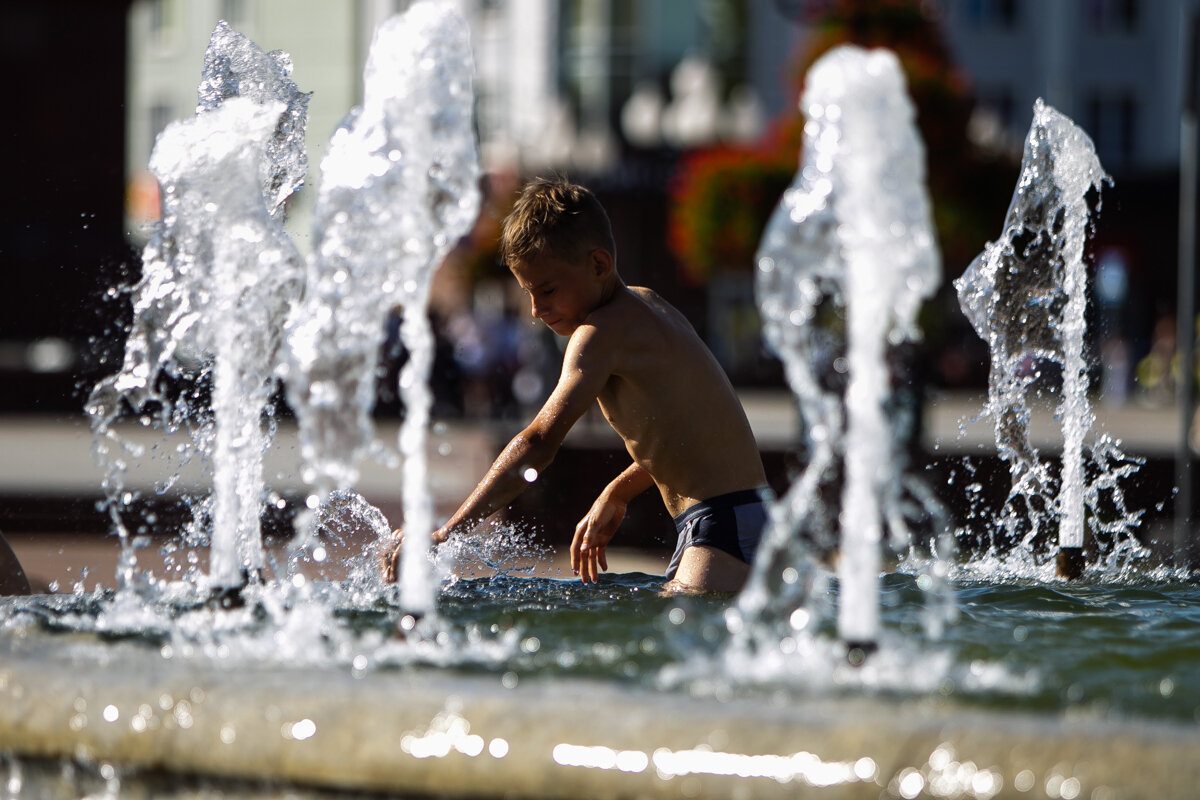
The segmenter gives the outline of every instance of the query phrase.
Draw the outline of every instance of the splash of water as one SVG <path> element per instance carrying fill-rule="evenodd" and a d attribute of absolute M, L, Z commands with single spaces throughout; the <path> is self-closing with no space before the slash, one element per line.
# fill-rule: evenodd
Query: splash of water
<path fill-rule="evenodd" d="M 433 271 L 477 217 L 479 168 L 473 128 L 472 59 L 466 23 L 447 3 L 422 2 L 378 26 L 364 73 L 364 100 L 334 134 L 321 167 L 321 189 L 315 212 L 316 246 L 309 262 L 306 299 L 289 322 L 288 391 L 300 425 L 306 481 L 315 486 L 314 506 L 333 488 L 352 485 L 374 436 L 371 420 L 377 361 L 387 316 L 398 306 L 404 310 L 401 333 L 409 354 L 399 380 L 406 415 L 401 432 L 405 543 L 400 572 L 402 602 L 414 613 L 433 610 L 434 586 L 428 553 L 433 521 L 424 447 L 431 403 L 427 382 L 433 358 L 433 338 L 425 310 Z"/>
<path fill-rule="evenodd" d="M 286 106 L 272 134 L 264 144 L 265 159 L 260 161 L 259 182 L 270 213 L 275 218 L 281 216 L 285 201 L 303 184 L 308 168 L 308 159 L 304 144 L 307 121 L 307 108 L 311 93 L 301 92 L 290 77 L 293 67 L 290 56 L 282 50 L 264 52 L 251 40 L 220 21 L 215 28 L 205 53 L 202 79 L 198 87 L 198 114 L 218 108 L 229 98 L 244 97 L 260 104 L 282 102 Z"/>
<path fill-rule="evenodd" d="M 1116 466 L 1137 467 L 1109 439 L 1100 440 L 1086 459 L 1084 442 L 1096 421 L 1087 396 L 1088 382 L 1084 349 L 1087 278 L 1084 251 L 1089 216 L 1088 197 L 1108 180 L 1088 135 L 1064 115 L 1038 99 L 1025 145 L 1021 171 L 1000 238 L 987 246 L 955 283 L 963 311 L 991 352 L 988 402 L 983 414 L 992 418 L 998 452 L 1010 467 L 1011 491 L 998 521 L 1000 545 L 1022 545 L 1024 549 L 1045 546 L 1056 525 L 1059 550 L 1083 548 L 1087 509 L 1097 512 L 1093 527 L 1108 525 L 1112 533 L 1127 532 L 1141 515 L 1127 510 L 1113 477 Z M 1036 393 L 1043 366 L 1054 364 L 1062 370 L 1061 398 L 1057 410 L 1063 433 L 1061 472 L 1057 479 L 1032 442 L 1030 395 Z M 1114 528 L 1098 508 L 1101 492 L 1114 498 L 1118 519 Z"/>
<path fill-rule="evenodd" d="M 196 115 L 168 126 L 156 141 L 149 166 L 161 186 L 162 214 L 143 253 L 143 276 L 134 291 L 134 318 L 121 371 L 97 385 L 86 406 L 95 431 L 95 453 L 105 470 L 110 514 L 125 543 L 129 537 L 119 512 L 132 495 L 124 491 L 122 474 L 138 451 L 122 439 L 116 424 L 128 407 L 170 431 L 188 425 L 196 453 L 213 461 L 211 585 L 215 588 L 237 587 L 263 566 L 259 519 L 263 487 L 262 457 L 270 436 L 261 419 L 268 410 L 287 306 L 300 294 L 301 260 L 281 227 L 283 202 L 300 186 L 306 167 L 303 140 L 308 98 L 290 79 L 291 61 L 283 52 L 266 53 L 221 22 L 214 31 L 206 55 Z M 170 383 L 202 385 L 212 380 L 211 412 L 195 393 L 172 393 Z M 133 556 L 127 545 L 121 574 L 125 583 L 132 576 Z"/>
<path fill-rule="evenodd" d="M 797 397 L 807 435 L 808 465 L 772 513 L 771 525 L 751 581 L 738 604 L 741 614 L 757 618 L 768 605 L 798 599 L 805 591 L 803 538 L 827 548 L 835 525 L 840 528 L 838 629 L 846 642 L 874 642 L 879 631 L 878 587 L 884 529 L 895 539 L 908 540 L 900 494 L 902 457 L 885 409 L 890 397 L 887 348 L 916 338 L 915 316 L 922 300 L 932 294 L 939 282 L 939 262 L 924 182 L 924 153 L 897 59 L 889 52 L 843 47 L 826 54 L 810 71 L 801 105 L 807 117 L 801 167 L 767 226 L 758 254 L 757 289 L 767 342 L 783 361 L 790 386 Z M 828 512 L 828 502 L 839 490 L 839 462 L 845 463 L 839 517 Z"/>

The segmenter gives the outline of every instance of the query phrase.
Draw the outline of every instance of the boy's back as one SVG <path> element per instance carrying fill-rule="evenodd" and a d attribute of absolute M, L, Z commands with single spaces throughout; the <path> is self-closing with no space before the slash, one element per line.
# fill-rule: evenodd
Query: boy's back
<path fill-rule="evenodd" d="M 651 474 L 671 515 L 676 516 L 699 501 L 735 491 L 762 487 L 767 482 L 751 427 L 728 378 L 686 318 L 654 292 L 642 287 L 629 287 L 586 318 L 599 337 L 612 340 L 617 351 L 612 374 L 598 398 L 607 419 L 624 441 L 631 457 Z"/>

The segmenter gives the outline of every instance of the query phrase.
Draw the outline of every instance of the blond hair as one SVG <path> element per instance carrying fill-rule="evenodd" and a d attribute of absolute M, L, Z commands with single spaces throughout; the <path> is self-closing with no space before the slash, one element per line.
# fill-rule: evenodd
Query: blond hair
<path fill-rule="evenodd" d="M 556 178 L 552 179 L 537 178 L 525 186 L 511 213 L 505 218 L 500 243 L 500 253 L 505 264 L 511 268 L 516 263 L 527 262 L 545 254 L 568 261 L 580 260 L 597 247 L 605 249 L 615 258 L 615 245 L 608 216 L 595 196 L 585 187 Z"/>

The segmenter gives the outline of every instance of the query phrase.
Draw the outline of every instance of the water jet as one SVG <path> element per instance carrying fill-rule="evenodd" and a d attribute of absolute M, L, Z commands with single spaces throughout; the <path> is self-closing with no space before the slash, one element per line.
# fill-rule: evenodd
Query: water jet
<path fill-rule="evenodd" d="M 983 412 L 993 420 L 997 450 L 1010 469 L 1011 488 L 997 527 L 1006 546 L 1030 549 L 1049 546 L 1045 539 L 1056 532 L 1058 576 L 1076 580 L 1084 570 L 1085 517 L 1090 513 L 1093 527 L 1098 527 L 1099 483 L 1111 481 L 1117 470 L 1107 462 L 1130 465 L 1121 476 L 1125 478 L 1138 466 L 1103 436 L 1085 454 L 1085 441 L 1096 419 L 1088 398 L 1087 363 L 1084 356 L 1085 312 L 1088 285 L 1084 251 L 1090 214 L 1088 198 L 1108 181 L 1088 135 L 1069 119 L 1038 99 L 1025 145 L 1021 173 L 1006 217 L 1003 235 L 985 248 L 955 283 L 963 311 L 991 352 L 988 404 Z M 1030 437 L 1030 403 L 1045 364 L 1061 368 L 1060 400 L 1056 413 L 1061 425 L 1063 449 L 1057 476 L 1041 458 Z M 1126 509 L 1119 493 L 1115 493 L 1116 520 L 1103 531 L 1114 539 L 1124 538 L 1137 525 L 1142 513 Z M 1101 462 L 1096 480 L 1087 480 L 1088 461 Z"/>

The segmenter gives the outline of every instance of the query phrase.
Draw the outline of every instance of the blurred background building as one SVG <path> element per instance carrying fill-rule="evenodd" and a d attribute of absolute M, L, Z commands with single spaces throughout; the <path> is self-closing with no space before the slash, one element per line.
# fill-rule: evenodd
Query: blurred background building
<path fill-rule="evenodd" d="M 606 0 L 517 0 L 505 1 L 463 0 L 458 5 L 470 21 L 477 68 L 477 121 L 484 166 L 490 171 L 515 171 L 525 174 L 554 169 L 598 175 L 621 169 L 624 149 L 668 144 L 679 149 L 711 143 L 719 138 L 753 139 L 763 131 L 764 104 L 776 112 L 791 102 L 780 76 L 797 32 L 772 3 Z M 287 2 L 244 0 L 134 0 L 129 13 L 129 86 L 127 154 L 133 176 L 143 171 L 156 135 L 169 122 L 194 111 L 197 77 L 215 20 L 223 19 L 267 49 L 284 49 L 292 56 L 297 84 L 314 93 L 310 108 L 309 145 L 315 163 L 336 124 L 361 97 L 362 70 L 373 31 L 382 20 L 408 6 L 410 0 L 363 0 L 334 4 L 310 0 Z M 311 204 L 311 191 L 294 214 Z"/>
<path fill-rule="evenodd" d="M 688 313 L 740 385 L 781 385 L 772 360 L 761 352 L 751 286 L 753 249 L 767 215 L 796 168 L 799 142 L 796 101 L 804 70 L 822 50 L 843 41 L 896 48 L 905 64 L 927 146 L 947 287 L 926 313 L 928 383 L 949 389 L 981 386 L 987 356 L 959 314 L 949 283 L 1001 228 L 1033 102 L 1038 96 L 1071 116 L 1090 133 L 1116 185 L 1106 193 L 1092 252 L 1098 277 L 1096 359 L 1123 362 L 1125 371 L 1168 344 L 1154 339 L 1174 305 L 1180 107 L 1187 70 L 1186 21 L 1197 5 L 1190 0 L 458 0 L 471 26 L 477 66 L 477 120 L 487 199 L 478 227 L 439 274 L 434 310 L 444 337 L 450 413 L 489 412 L 487 406 L 535 399 L 553 370 L 548 345 L 501 334 L 526 312 L 494 255 L 497 227 L 522 179 L 555 171 L 591 185 L 611 211 L 625 280 L 653 286 Z M 410 4 L 400 0 L 8 0 L 0 11 L 1 58 L 14 96 L 5 126 L 12 166 L 0 221 L 0 257 L 8 283 L 0 313 L 0 409 L 74 412 L 94 377 L 110 371 L 120 347 L 123 291 L 138 276 L 137 251 L 157 210 L 157 188 L 146 167 L 155 136 L 170 122 L 193 113 L 205 47 L 216 21 L 222 18 L 265 48 L 290 52 L 298 86 L 313 93 L 308 126 L 310 182 L 289 204 L 289 230 L 304 250 L 325 142 L 360 96 L 363 64 L 375 24 Z M 484 354 L 480 342 L 510 341 L 509 354 Z M 495 372 L 503 373 L 509 401 L 495 401 Z"/>

